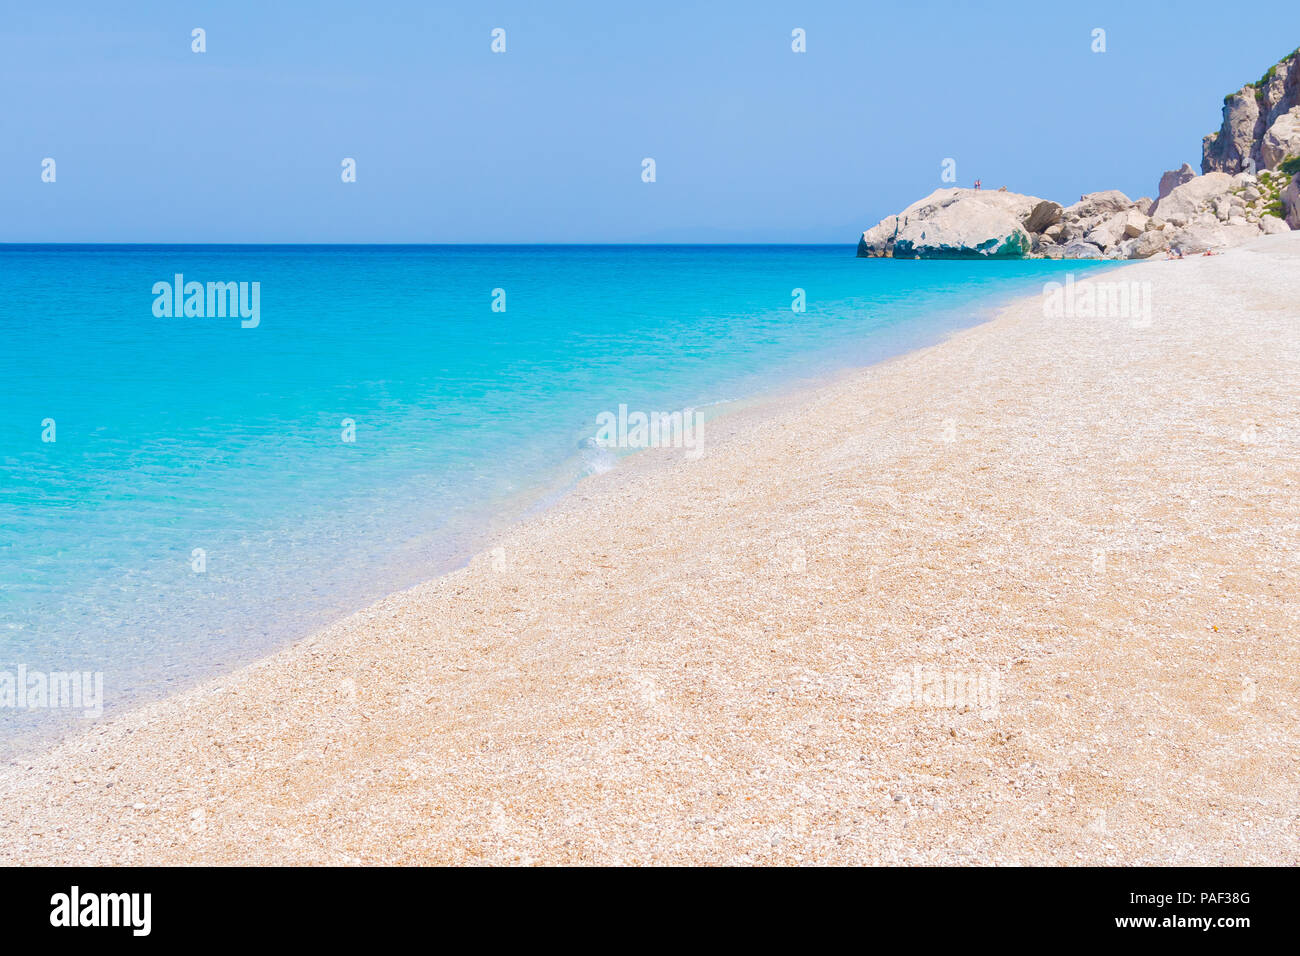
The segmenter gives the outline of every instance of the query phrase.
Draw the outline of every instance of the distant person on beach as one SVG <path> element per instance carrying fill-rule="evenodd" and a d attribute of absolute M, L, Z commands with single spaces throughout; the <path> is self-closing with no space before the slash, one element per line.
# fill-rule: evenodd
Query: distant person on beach
<path fill-rule="evenodd" d="M 981 188 L 981 180 L 978 179 L 974 181 L 974 189 L 978 192 Z"/>

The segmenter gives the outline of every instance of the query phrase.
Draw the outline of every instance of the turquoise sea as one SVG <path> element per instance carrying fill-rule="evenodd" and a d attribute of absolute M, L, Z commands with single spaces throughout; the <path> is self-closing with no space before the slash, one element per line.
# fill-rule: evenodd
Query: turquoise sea
<path fill-rule="evenodd" d="M 769 393 L 927 344 L 984 319 L 1000 302 L 1099 263 L 860 260 L 851 246 L 7 246 L 0 249 L 0 670 L 103 671 L 105 715 L 266 654 L 389 592 L 451 569 L 482 543 L 483 533 L 617 458 L 590 444 L 599 415 L 619 408 L 667 412 Z M 179 274 L 187 281 L 259 283 L 258 325 L 245 329 L 239 317 L 156 315 L 154 286 Z M 87 725 L 80 711 L 0 706 L 0 754 Z M 804 289 L 806 311 L 794 311 L 795 289 Z"/>

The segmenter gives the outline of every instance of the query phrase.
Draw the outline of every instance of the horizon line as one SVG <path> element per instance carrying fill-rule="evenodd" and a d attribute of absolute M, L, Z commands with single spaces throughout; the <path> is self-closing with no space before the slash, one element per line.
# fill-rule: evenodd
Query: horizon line
<path fill-rule="evenodd" d="M 0 248 L 8 246 L 210 246 L 255 247 L 273 246 L 316 247 L 338 246 L 343 247 L 368 246 L 425 247 L 460 246 L 488 246 L 492 247 L 511 246 L 525 247 L 550 246 L 633 246 L 637 247 L 692 246 L 748 247 L 761 246 L 828 246 L 855 245 L 850 242 L 649 242 L 642 241 L 614 242 L 587 241 L 583 242 L 397 242 L 311 242 L 275 241 L 269 242 L 135 241 L 12 241 L 0 241 Z"/>

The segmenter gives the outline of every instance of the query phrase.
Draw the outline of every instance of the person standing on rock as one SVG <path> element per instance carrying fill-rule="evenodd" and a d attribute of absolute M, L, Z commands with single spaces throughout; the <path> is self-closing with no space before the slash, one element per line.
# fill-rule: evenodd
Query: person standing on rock
<path fill-rule="evenodd" d="M 981 180 L 977 179 L 974 182 L 974 189 L 978 192 L 981 188 Z"/>

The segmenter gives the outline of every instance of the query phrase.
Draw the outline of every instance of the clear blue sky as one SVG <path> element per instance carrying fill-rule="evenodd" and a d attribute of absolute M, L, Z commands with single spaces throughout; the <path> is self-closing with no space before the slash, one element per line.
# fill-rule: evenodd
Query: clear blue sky
<path fill-rule="evenodd" d="M 1258 16 L 1210 2 L 846 2 L 519 2 L 160 0 L 127 3 L 7 3 L 0 22 L 0 75 L 6 95 L 0 126 L 0 241 L 323 242 L 842 242 L 941 184 L 940 162 L 954 157 L 958 178 L 1069 201 L 1085 191 L 1116 187 L 1132 195 L 1153 194 L 1160 172 L 1187 160 L 1199 169 L 1200 137 L 1218 127 L 1222 98 L 1300 44 L 1300 4 L 1274 4 Z M 343 157 L 357 160 L 357 183 L 339 181 Z M 207 30 L 207 53 L 190 52 L 193 27 Z M 507 53 L 489 51 L 494 27 L 507 30 Z M 57 183 L 40 182 L 42 158 L 57 162 Z M 657 183 L 641 182 L 641 159 L 657 161 Z M 795 26 L 807 31 L 807 53 L 789 49 Z M 1106 29 L 1107 53 L 1089 49 L 1095 27 Z"/>

